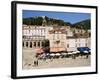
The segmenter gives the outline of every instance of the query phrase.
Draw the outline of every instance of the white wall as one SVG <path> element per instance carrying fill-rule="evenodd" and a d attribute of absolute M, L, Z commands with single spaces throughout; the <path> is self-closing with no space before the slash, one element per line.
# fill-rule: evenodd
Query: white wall
<path fill-rule="evenodd" d="M 0 1 L 0 80 L 11 80 L 11 78 L 10 78 L 10 71 L 12 70 L 10 68 L 12 67 L 10 65 L 11 65 L 11 14 L 10 14 L 10 10 L 11 8 L 10 8 L 10 3 L 12 3 L 10 2 L 11 0 L 2 0 Z M 51 77 L 51 78 L 42 78 L 42 80 L 56 80 L 57 79 L 57 80 L 100 80 L 100 73 L 99 74 L 92 74 L 92 75 L 77 75 L 77 76 Z M 100 3 L 100 0 L 33 0 L 33 1 L 37 1 L 37 2 L 64 3 L 65 4 L 66 3 L 66 4 L 100 5 L 99 3 Z M 36 79 L 34 79 L 34 80 L 41 80 L 40 78 L 36 78 Z M 27 80 L 33 80 L 33 79 L 27 79 Z M 100 25 L 99 25 L 99 29 L 98 30 L 100 30 Z M 100 62 L 99 62 L 99 67 L 100 67 Z M 100 17 L 99 17 L 99 21 L 100 21 Z M 100 41 L 100 37 L 99 37 L 99 41 Z M 100 53 L 98 57 L 100 57 Z M 100 14 L 100 11 L 99 11 L 99 14 Z M 100 31 L 99 31 L 99 34 L 100 34 Z M 100 58 L 99 58 L 99 61 L 100 61 Z M 100 68 L 99 68 L 99 71 L 100 71 Z M 26 0 L 24 0 L 25 2 Z M 100 43 L 97 43 L 100 44 Z M 100 48 L 99 51 L 100 51 Z M 100 47 L 100 45 L 99 46 Z M 23 0 L 22 0 L 23 1 Z M 28 0 L 27 0 L 28 1 Z M 32 0 L 31 0 L 32 1 Z M 100 7 L 100 6 L 99 7 Z M 99 9 L 100 9 L 100 8 Z M 20 80 L 21 80 L 21 79 Z M 24 79 L 23 79 L 24 80 Z"/>

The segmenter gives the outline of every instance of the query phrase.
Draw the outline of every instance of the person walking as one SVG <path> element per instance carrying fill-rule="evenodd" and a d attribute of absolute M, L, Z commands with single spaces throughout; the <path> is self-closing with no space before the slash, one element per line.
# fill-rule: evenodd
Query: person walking
<path fill-rule="evenodd" d="M 38 60 L 37 58 L 36 64 L 38 67 Z"/>
<path fill-rule="evenodd" d="M 34 66 L 38 66 L 38 58 L 34 57 Z"/>
<path fill-rule="evenodd" d="M 34 59 L 34 66 L 36 66 L 36 61 Z"/>

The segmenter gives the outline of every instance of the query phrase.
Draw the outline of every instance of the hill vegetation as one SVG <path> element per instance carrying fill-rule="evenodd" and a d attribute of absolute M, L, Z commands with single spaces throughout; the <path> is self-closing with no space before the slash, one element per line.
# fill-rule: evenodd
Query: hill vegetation
<path fill-rule="evenodd" d="M 50 18 L 46 16 L 45 17 L 45 24 L 49 26 L 50 25 L 54 25 L 55 24 L 61 26 L 69 26 L 81 29 L 81 28 L 84 29 L 90 29 L 91 24 L 90 23 L 90 19 L 81 21 L 74 24 L 69 23 L 71 22 L 66 22 L 63 20 L 58 19 Z M 43 23 L 43 19 L 44 21 L 43 17 L 38 17 L 40 16 L 36 17 L 23 18 L 23 24 L 28 25 L 36 25 L 41 26 Z"/>
<path fill-rule="evenodd" d="M 80 28 L 81 30 L 81 28 L 86 30 L 91 29 L 91 24 L 90 19 L 86 19 L 88 20 L 84 20 L 77 23 L 73 24 L 73 27 Z"/>

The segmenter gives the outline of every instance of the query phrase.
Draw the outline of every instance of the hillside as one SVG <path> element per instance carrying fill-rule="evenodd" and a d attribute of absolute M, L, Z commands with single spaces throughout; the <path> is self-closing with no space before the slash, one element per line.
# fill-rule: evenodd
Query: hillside
<path fill-rule="evenodd" d="M 91 26 L 90 19 L 86 19 L 88 20 L 84 20 L 77 23 L 73 24 L 73 27 L 85 29 L 91 29 Z"/>
<path fill-rule="evenodd" d="M 31 17 L 29 18 L 23 18 L 23 24 L 30 25 L 42 25 L 43 23 L 43 17 Z M 46 25 L 52 25 L 56 24 L 60 26 L 69 25 L 70 25 L 72 24 L 68 22 L 64 22 L 63 20 L 58 19 L 50 18 L 46 16 L 45 17 L 46 23 L 45 21 Z"/>
<path fill-rule="evenodd" d="M 69 26 L 81 29 L 81 28 L 84 29 L 90 29 L 90 19 L 81 21 L 74 24 L 72 24 L 69 22 L 64 22 L 64 20 L 56 19 L 47 17 L 46 15 L 45 17 L 43 20 L 43 17 L 38 17 L 40 16 L 36 17 L 23 18 L 23 24 L 28 25 L 36 25 L 41 26 L 43 23 L 43 21 L 45 18 L 45 24 L 49 26 L 50 25 L 54 25 L 55 24 L 61 26 Z"/>

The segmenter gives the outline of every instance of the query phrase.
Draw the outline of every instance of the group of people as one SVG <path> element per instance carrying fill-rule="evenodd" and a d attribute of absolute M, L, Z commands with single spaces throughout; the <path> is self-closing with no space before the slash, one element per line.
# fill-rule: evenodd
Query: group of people
<path fill-rule="evenodd" d="M 41 59 L 45 61 L 47 60 L 45 59 L 51 59 L 51 61 L 55 58 L 57 58 L 57 55 L 56 57 L 54 56 L 50 57 L 50 53 L 49 55 L 45 54 L 39 54 L 41 55 L 36 55 L 34 59 L 34 66 L 38 66 L 40 58 Z M 62 58 L 64 58 L 64 56 L 71 57 L 73 58 L 71 59 L 76 59 L 77 56 L 79 56 L 79 54 L 77 55 L 73 54 L 67 55 L 69 54 L 65 55 L 61 57 L 61 55 L 58 55 Z M 81 54 L 81 57 L 84 56 L 86 57 L 87 60 L 89 56 L 89 54 Z"/>

